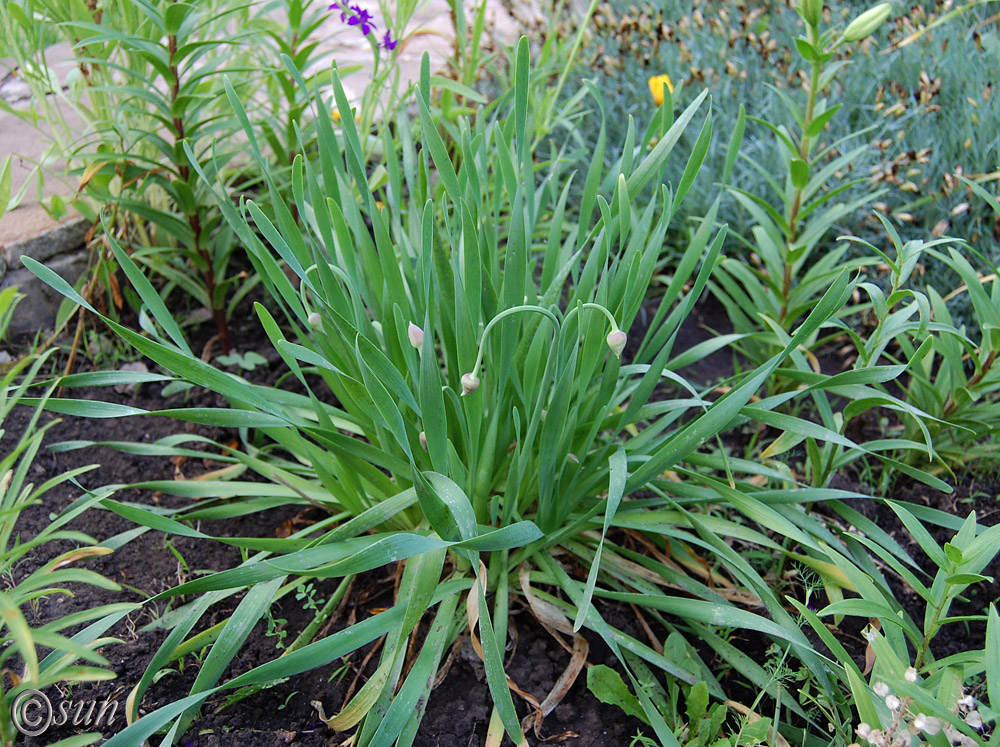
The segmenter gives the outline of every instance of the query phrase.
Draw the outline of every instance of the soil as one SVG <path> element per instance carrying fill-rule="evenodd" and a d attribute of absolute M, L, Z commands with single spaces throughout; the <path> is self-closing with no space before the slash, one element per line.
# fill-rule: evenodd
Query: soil
<path fill-rule="evenodd" d="M 209 699 L 191 729 L 177 743 L 186 747 L 302 745 L 340 744 L 349 735 L 332 733 L 320 720 L 310 701 L 322 701 L 328 714 L 337 711 L 374 670 L 379 654 L 372 645 L 338 661 L 289 679 L 224 708 L 222 696 Z M 117 594 L 76 585 L 71 596 L 44 597 L 30 621 L 34 626 L 100 604 L 121 601 L 141 601 L 185 579 L 238 564 L 240 552 L 219 543 L 148 531 L 107 556 L 80 563 L 123 585 Z M 466 648 L 459 651 L 446 676 L 432 694 L 415 744 L 464 747 L 484 744 L 491 702 L 481 662 Z M 211 460 L 176 463 L 162 457 L 143 457 L 97 447 L 69 452 L 41 451 L 31 470 L 35 484 L 81 465 L 100 464 L 77 479 L 84 489 L 141 480 L 190 478 L 221 465 Z M 109 632 L 121 640 L 102 649 L 118 679 L 77 686 L 68 698 L 116 698 L 122 709 L 128 692 L 138 681 L 166 634 L 154 623 L 173 606 L 148 604 Z M 545 721 L 541 732 L 548 740 L 596 747 L 625 745 L 644 727 L 615 707 L 600 703 L 589 693 L 582 673 L 564 700 Z M 570 655 L 523 610 L 515 609 L 511 617 L 507 673 L 517 685 L 541 701 L 564 669 Z M 60 416 L 62 422 L 47 433 L 46 444 L 75 439 L 149 442 L 174 433 L 193 432 L 222 444 L 238 436 L 234 431 L 145 416 L 99 421 Z M 265 621 L 259 622 L 222 679 L 228 679 L 280 655 L 280 633 L 290 640 L 310 622 L 314 614 L 290 594 L 272 610 L 280 632 L 269 635 Z M 983 524 L 997 523 L 1000 478 L 981 479 L 967 474 L 944 504 L 941 495 L 917 485 L 899 484 L 893 497 L 964 513 L 974 509 Z M 271 537 L 322 517 L 317 510 L 297 501 L 258 514 L 222 521 L 203 521 L 200 527 L 206 534 Z M 388 566 L 358 577 L 326 633 L 332 633 L 391 604 L 397 568 Z M 188 695 L 199 662 L 192 656 L 171 664 L 142 699 L 144 713 Z M 47 493 L 42 504 L 26 508 L 18 525 L 22 540 L 30 539 L 81 491 L 65 484 Z M 678 335 L 677 353 L 727 328 L 724 312 L 702 303 Z M 147 409 L 181 406 L 181 394 L 164 401 L 157 386 L 145 385 L 133 392 L 73 391 L 73 397 L 104 399 Z M 879 501 L 856 501 L 853 506 L 884 528 L 920 562 L 928 563 L 888 507 Z M 107 510 L 86 511 L 69 526 L 102 541 L 135 527 Z M 271 362 L 250 374 L 256 381 L 276 382 L 275 353 L 263 349 L 250 316 L 233 324 L 237 350 L 256 349 Z M 683 374 L 703 383 L 727 377 L 733 370 L 731 355 L 722 351 L 704 359 Z M 966 635 L 941 636 L 933 652 L 938 657 L 983 641 L 982 626 L 971 625 Z M 984 583 L 973 588 L 955 612 L 979 613 L 986 601 L 1000 597 L 1000 583 Z M 181 506 L 184 500 L 127 488 L 116 493 L 116 500 L 161 507 Z M 732 640 L 759 663 L 767 660 L 771 641 L 764 636 L 740 633 Z M 0 454 L 14 445 L 32 413 L 22 406 L 5 422 Z M 55 541 L 36 552 L 13 574 L 17 580 L 73 544 Z M 607 605 L 601 610 L 638 638 L 645 636 L 628 612 Z M 896 596 L 916 620 L 923 619 L 922 603 L 895 580 Z M 236 607 L 237 597 L 216 605 L 194 631 L 213 625 Z M 841 631 L 862 666 L 865 645 L 850 621 Z M 613 663 L 611 654 L 598 638 L 589 635 L 591 664 Z M 193 391 L 186 404 L 207 407 L 225 405 L 215 394 Z M 68 725 L 22 743 L 42 745 L 75 732 Z M 337 578 L 315 583 L 315 597 L 325 599 L 337 587 Z M 738 672 L 725 681 L 739 701 Z M 939 529 L 934 535 L 942 545 L 952 533 Z M 997 561 L 983 573 L 1000 579 Z M 515 699 L 521 717 L 530 711 L 523 700 Z M 106 737 L 123 728 L 120 715 Z M 44 413 L 42 424 L 55 417 Z M 529 744 L 540 743 L 532 733 Z"/>

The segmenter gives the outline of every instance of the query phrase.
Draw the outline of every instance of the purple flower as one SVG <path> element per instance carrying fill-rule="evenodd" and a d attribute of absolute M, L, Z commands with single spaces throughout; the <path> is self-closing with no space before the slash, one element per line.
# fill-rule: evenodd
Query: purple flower
<path fill-rule="evenodd" d="M 398 44 L 398 40 L 393 40 L 391 37 L 391 33 L 388 29 L 384 35 L 383 40 L 381 46 L 388 51 L 392 51 L 395 50 Z"/>
<path fill-rule="evenodd" d="M 348 26 L 359 26 L 364 35 L 368 35 L 375 27 L 371 13 L 357 5 L 353 5 L 349 7 L 354 14 L 347 21 Z"/>
<path fill-rule="evenodd" d="M 329 6 L 329 10 L 340 10 L 341 21 L 346 23 L 347 19 L 347 15 L 348 5 L 341 6 L 339 3 L 335 2 Z"/>

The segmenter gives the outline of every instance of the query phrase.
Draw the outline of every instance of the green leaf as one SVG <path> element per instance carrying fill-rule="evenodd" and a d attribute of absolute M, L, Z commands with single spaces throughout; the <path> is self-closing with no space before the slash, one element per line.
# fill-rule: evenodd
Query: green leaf
<path fill-rule="evenodd" d="M 808 184 L 809 178 L 809 167 L 806 161 L 798 158 L 793 158 L 790 162 L 790 170 L 793 186 L 797 189 L 802 189 Z"/>
<path fill-rule="evenodd" d="M 605 665 L 596 665 L 587 670 L 587 686 L 591 693 L 601 702 L 610 705 L 616 706 L 630 716 L 639 719 L 648 724 L 648 720 L 638 699 L 629 689 L 619 673 Z"/>
<path fill-rule="evenodd" d="M 805 130 L 805 135 L 810 138 L 815 137 L 820 134 L 826 125 L 841 108 L 843 104 L 836 104 L 823 112 L 815 116 Z"/>
<path fill-rule="evenodd" d="M 984 662 L 989 704 L 995 709 L 1000 705 L 1000 615 L 995 604 L 990 604 L 987 620 L 986 636 L 984 650 Z"/>
<path fill-rule="evenodd" d="M 744 103 L 740 105 L 736 126 L 733 131 L 727 151 L 721 181 L 723 185 L 727 184 L 731 175 L 737 157 L 741 148 L 746 126 L 746 113 Z"/>
<path fill-rule="evenodd" d="M 805 61 L 811 63 L 815 63 L 819 61 L 819 53 L 815 48 L 808 40 L 798 36 L 795 40 L 796 48 Z"/>
<path fill-rule="evenodd" d="M 7 210 L 11 192 L 12 186 L 11 156 L 9 154 L 0 165 L 0 218 L 2 218 Z"/>
<path fill-rule="evenodd" d="M 600 567 L 600 562 L 606 535 L 610 528 L 623 496 L 627 478 L 627 461 L 624 448 L 619 446 L 609 459 L 609 490 L 605 508 L 604 522 L 600 540 L 588 576 L 587 582 L 574 624 L 574 632 L 579 631 L 585 621 L 591 606 L 591 601 Z"/>

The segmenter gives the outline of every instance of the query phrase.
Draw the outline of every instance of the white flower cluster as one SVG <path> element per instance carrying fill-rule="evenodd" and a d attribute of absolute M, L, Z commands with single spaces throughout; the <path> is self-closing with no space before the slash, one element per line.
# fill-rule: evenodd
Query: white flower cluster
<path fill-rule="evenodd" d="M 950 724 L 943 724 L 941 719 L 920 712 L 914 713 L 908 708 L 910 698 L 901 699 L 891 691 L 885 682 L 875 682 L 872 687 L 874 694 L 884 700 L 886 706 L 893 714 L 892 722 L 883 729 L 863 722 L 856 727 L 857 737 L 872 747 L 909 747 L 920 735 L 933 736 L 943 731 L 950 744 L 956 747 L 979 747 L 981 742 L 963 733 Z M 983 720 L 971 695 L 964 693 L 955 706 L 954 712 L 961 717 L 968 726 L 977 731 L 982 731 Z M 917 683 L 919 672 L 912 666 L 905 671 L 905 679 L 911 683 Z M 850 747 L 861 747 L 857 742 Z"/>

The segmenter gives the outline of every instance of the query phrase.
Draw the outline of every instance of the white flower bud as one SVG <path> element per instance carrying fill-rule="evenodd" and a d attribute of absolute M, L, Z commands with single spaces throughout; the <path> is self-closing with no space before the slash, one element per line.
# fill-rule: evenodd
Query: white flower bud
<path fill-rule="evenodd" d="M 983 725 L 983 720 L 978 710 L 971 710 L 965 717 L 965 723 L 975 729 L 980 729 Z"/>
<path fill-rule="evenodd" d="M 461 396 L 466 396 L 479 388 L 482 380 L 472 372 L 470 372 L 462 375 L 461 380 L 462 389 Z"/>
<path fill-rule="evenodd" d="M 880 745 L 882 742 L 882 732 L 877 729 L 873 729 L 866 738 L 869 744 L 876 745 Z"/>
<path fill-rule="evenodd" d="M 899 698 L 895 695 L 888 695 L 885 699 L 886 706 L 890 709 L 894 711 L 900 709 L 901 702 Z"/>
<path fill-rule="evenodd" d="M 627 342 L 627 335 L 619 329 L 608 334 L 606 340 L 609 347 L 614 354 L 620 358 Z"/>
<path fill-rule="evenodd" d="M 913 721 L 913 726 L 919 730 L 930 736 L 936 735 L 941 729 L 941 722 L 939 718 L 927 716 L 920 712 Z"/>
<path fill-rule="evenodd" d="M 877 682 L 873 684 L 873 690 L 876 695 L 880 697 L 885 697 L 890 693 L 888 685 L 882 682 Z"/>
<path fill-rule="evenodd" d="M 419 348 L 422 344 L 424 338 L 424 334 L 423 330 L 412 322 L 410 322 L 407 330 L 410 343 L 414 348 Z"/>
<path fill-rule="evenodd" d="M 421 431 L 418 436 L 421 447 L 426 451 L 428 450 L 428 446 L 425 431 Z"/>
<path fill-rule="evenodd" d="M 907 681 L 911 683 L 916 683 L 918 679 L 918 670 L 914 667 L 911 666 L 906 669 L 904 676 Z"/>
<path fill-rule="evenodd" d="M 863 739 L 867 739 L 872 730 L 870 725 L 865 722 L 861 722 L 857 727 L 856 731 L 858 736 Z"/>
<path fill-rule="evenodd" d="M 314 329 L 320 328 L 321 324 L 321 319 L 320 315 L 316 312 L 311 312 L 308 317 L 308 325 Z"/>

